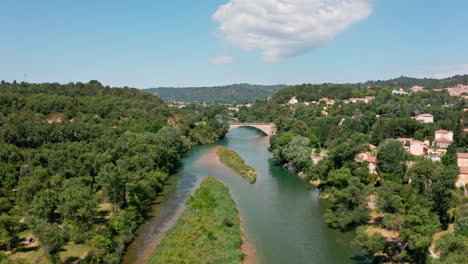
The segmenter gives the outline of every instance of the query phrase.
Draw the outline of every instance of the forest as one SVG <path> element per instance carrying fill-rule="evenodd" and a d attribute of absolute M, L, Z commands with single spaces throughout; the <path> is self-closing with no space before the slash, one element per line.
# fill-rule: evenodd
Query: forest
<path fill-rule="evenodd" d="M 99 82 L 59 84 L 55 83 L 34 84 L 30 83 L 10 83 L 1 81 L 0 89 L 0 263 L 30 263 L 34 262 L 55 263 L 119 263 L 126 244 L 132 240 L 135 229 L 144 219 L 146 209 L 164 187 L 166 179 L 178 168 L 181 157 L 193 146 L 216 141 L 227 133 L 228 125 L 216 120 L 217 109 L 208 107 L 186 110 L 168 107 L 161 99 L 136 89 L 104 86 Z"/>
<path fill-rule="evenodd" d="M 259 100 L 264 100 L 279 90 L 285 88 L 287 85 L 273 85 L 269 86 L 263 85 L 241 84 L 232 84 L 232 85 L 208 87 L 193 87 L 175 88 L 165 87 L 145 89 L 144 91 L 151 93 L 159 97 L 168 102 L 170 101 L 187 102 L 209 103 L 228 104 L 243 104 Z"/>
<path fill-rule="evenodd" d="M 370 260 L 375 263 L 468 263 L 468 200 L 465 187 L 455 187 L 460 171 L 457 165 L 457 153 L 468 153 L 468 133 L 464 132 L 468 117 L 466 101 L 460 98 L 449 96 L 446 91 L 432 91 L 393 96 L 391 87 L 358 88 L 342 85 L 315 85 L 305 84 L 286 88 L 273 95 L 271 100 L 257 102 L 250 108 L 245 107 L 231 114 L 241 122 L 275 122 L 279 132 L 270 139 L 273 161 L 278 165 L 284 165 L 318 186 L 322 198 L 326 199 L 327 209 L 325 220 L 330 227 L 345 232 L 355 232 L 353 246 L 365 249 Z M 431 143 L 435 140 L 434 132 L 441 129 L 454 132 L 453 141 L 439 161 L 411 155 L 397 138 L 410 138 Z M 370 173 L 369 160 L 360 161 L 356 158 L 363 153 L 375 156 L 376 172 Z M 433 115 L 434 123 L 425 123 L 411 118 L 424 112 Z M 373 100 L 368 102 L 344 103 L 345 98 L 375 96 Z M 302 102 L 318 101 L 322 96 L 335 100 L 334 104 L 328 104 L 324 101 L 308 104 Z M 294 95 L 298 98 L 299 104 L 286 104 Z"/>

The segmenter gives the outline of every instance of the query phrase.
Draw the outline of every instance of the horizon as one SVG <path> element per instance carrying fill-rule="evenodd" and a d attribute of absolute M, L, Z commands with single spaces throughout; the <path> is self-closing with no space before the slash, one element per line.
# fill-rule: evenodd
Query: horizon
<path fill-rule="evenodd" d="M 219 86 L 241 83 L 268 85 L 284 84 L 291 85 L 306 83 L 356 83 L 365 80 L 386 80 L 403 76 L 410 76 L 442 79 L 449 76 L 468 74 L 468 35 L 462 34 L 468 25 L 464 10 L 468 9 L 468 1 L 456 0 L 447 3 L 434 0 L 396 1 L 366 0 L 317 0 L 308 2 L 293 0 L 272 0 L 268 2 L 257 0 L 218 0 L 200 3 L 176 1 L 162 2 L 143 1 L 138 3 L 115 1 L 81 1 L 77 3 L 37 2 L 22 0 L 2 4 L 4 15 L 1 19 L 0 33 L 9 39 L 0 43 L 0 79 L 10 82 L 14 80 L 37 83 L 52 82 L 64 83 L 96 80 L 114 87 L 126 86 L 141 89 L 160 87 L 196 87 Z"/>
<path fill-rule="evenodd" d="M 424 80 L 425 79 L 439 80 L 450 79 L 459 76 L 464 76 L 468 74 L 459 74 L 455 75 L 442 78 L 421 77 L 401 76 L 388 79 L 370 79 L 365 81 L 337 83 L 331 82 L 314 83 L 312 82 L 299 83 L 289 84 L 280 83 L 270 84 L 248 83 L 244 82 L 232 83 L 221 85 L 192 86 L 181 86 L 177 87 L 175 86 L 171 87 L 167 86 L 151 87 L 143 87 L 145 88 L 137 87 L 132 87 L 127 85 L 115 86 L 105 83 L 99 80 L 78 81 L 62 82 L 32 82 L 26 81 L 26 83 L 36 84 L 53 83 L 57 83 L 61 85 L 65 85 L 69 83 L 88 83 L 92 81 L 98 81 L 101 85 L 106 86 L 113 88 L 119 88 L 123 87 L 134 88 L 139 90 L 158 89 L 173 89 L 196 88 L 210 88 L 223 87 L 235 85 L 243 85 L 243 84 L 255 86 L 278 86 L 282 85 L 289 86 L 296 86 L 304 84 L 310 84 L 314 85 L 329 84 L 343 85 L 350 84 L 361 84 L 369 82 L 386 81 L 394 80 L 400 78 L 407 78 Z M 10 82 L 16 81 L 17 83 L 21 83 L 25 81 L 13 80 L 11 81 L 1 80 L 6 82 Z"/>

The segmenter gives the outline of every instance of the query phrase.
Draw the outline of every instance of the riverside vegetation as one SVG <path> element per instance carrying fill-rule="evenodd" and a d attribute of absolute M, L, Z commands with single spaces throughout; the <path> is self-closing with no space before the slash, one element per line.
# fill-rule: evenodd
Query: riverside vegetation
<path fill-rule="evenodd" d="M 216 112 L 209 107 L 192 110 L 169 108 L 161 99 L 136 89 L 124 88 L 111 88 L 96 81 L 60 85 L 56 83 L 35 84 L 27 83 L 9 83 L 1 81 L 0 89 L 0 263 L 11 263 L 48 262 L 119 263 L 126 244 L 132 240 L 134 230 L 144 219 L 145 211 L 162 189 L 167 178 L 178 168 L 181 157 L 191 146 L 215 141 L 224 136 L 229 126 L 216 120 Z"/>
<path fill-rule="evenodd" d="M 245 163 L 241 156 L 234 151 L 223 147 L 219 147 L 216 152 L 219 157 L 221 162 L 239 174 L 247 181 L 252 184 L 256 182 L 257 175 L 256 170 L 252 167 Z"/>
<path fill-rule="evenodd" d="M 270 140 L 273 160 L 277 165 L 288 164 L 302 172 L 307 180 L 320 180 L 321 195 L 326 198 L 329 207 L 324 217 L 329 226 L 338 230 L 357 232 L 353 245 L 366 249 L 370 260 L 375 263 L 468 263 L 468 224 L 468 198 L 463 196 L 464 188 L 454 187 L 459 171 L 457 164 L 457 152 L 465 152 L 468 145 L 468 133 L 462 131 L 468 123 L 467 100 L 451 96 L 445 91 L 432 90 L 404 95 L 393 95 L 392 90 L 396 88 L 340 85 L 315 85 L 305 84 L 286 88 L 273 95 L 271 100 L 257 102 L 250 108 L 245 107 L 231 114 L 241 122 L 274 122 L 279 130 Z M 440 129 L 454 131 L 454 139 L 440 162 L 408 154 L 401 142 L 393 140 L 400 137 L 434 141 L 434 132 Z M 368 162 L 356 162 L 358 153 L 371 152 L 369 143 L 378 146 L 374 153 L 377 159 L 376 174 L 369 173 Z M 325 103 L 287 105 L 288 100 L 294 96 L 301 102 L 317 101 L 324 96 L 334 100 L 334 104 Z M 410 117 L 427 112 L 434 116 L 434 123 L 422 123 Z M 344 103 L 345 98 L 375 96 L 369 103 Z M 320 161 L 313 163 L 311 155 L 326 153 Z M 456 80 L 468 85 L 466 76 L 458 76 L 447 80 Z M 429 247 L 433 248 L 439 258 L 430 258 Z"/>
<path fill-rule="evenodd" d="M 208 177 L 202 183 L 200 187 L 193 196 L 189 196 L 186 202 L 186 209 L 174 228 L 167 233 L 148 263 L 153 264 L 162 263 L 240 263 L 245 255 L 241 252 L 242 239 L 242 235 L 240 227 L 240 221 L 237 207 L 230 195 L 227 187 L 213 177 Z"/>

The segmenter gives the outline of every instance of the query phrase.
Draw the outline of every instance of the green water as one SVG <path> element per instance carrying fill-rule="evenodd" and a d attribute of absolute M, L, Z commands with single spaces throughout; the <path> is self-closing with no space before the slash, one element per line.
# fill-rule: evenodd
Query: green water
<path fill-rule="evenodd" d="M 167 230 L 172 227 L 183 211 L 185 199 L 188 193 L 192 193 L 203 179 L 208 176 L 215 176 L 228 186 L 239 208 L 242 221 L 249 243 L 254 249 L 254 257 L 257 263 L 273 264 L 316 263 L 357 263 L 357 251 L 351 248 L 349 235 L 339 234 L 327 228 L 323 220 L 324 206 L 318 195 L 318 191 L 293 174 L 282 168 L 274 166 L 271 162 L 271 155 L 268 151 L 269 139 L 256 129 L 242 127 L 233 130 L 223 139 L 214 144 L 194 148 L 183 160 L 183 166 L 178 174 L 172 178 L 164 193 L 153 207 L 149 218 L 139 229 L 135 239 L 129 246 L 123 260 L 124 263 L 145 263 Z M 219 162 L 214 150 L 219 144 L 234 150 L 242 156 L 246 162 L 257 170 L 257 182 L 251 185 Z"/>

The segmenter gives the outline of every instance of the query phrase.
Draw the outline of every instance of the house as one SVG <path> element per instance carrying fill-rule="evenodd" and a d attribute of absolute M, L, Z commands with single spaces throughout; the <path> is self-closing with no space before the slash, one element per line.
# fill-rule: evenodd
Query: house
<path fill-rule="evenodd" d="M 434 122 L 434 118 L 433 115 L 425 113 L 426 114 L 421 114 L 415 117 L 412 117 L 416 120 L 422 123 L 432 123 Z"/>
<path fill-rule="evenodd" d="M 333 99 L 325 98 L 326 97 L 322 98 L 319 100 L 319 102 L 324 101 L 326 101 L 324 102 L 328 105 L 334 105 L 335 101 Z"/>
<path fill-rule="evenodd" d="M 447 90 L 451 97 L 452 96 L 462 96 L 464 94 L 468 94 L 468 85 L 459 84 L 454 87 L 447 88 Z"/>
<path fill-rule="evenodd" d="M 375 96 L 368 96 L 364 98 L 350 98 L 347 100 L 343 100 L 343 102 L 347 104 L 350 103 L 356 103 L 360 102 L 367 103 L 372 100 L 375 99 Z"/>
<path fill-rule="evenodd" d="M 61 123 L 63 121 L 62 118 L 58 117 L 52 117 L 47 119 L 46 118 L 46 122 L 50 124 L 53 123 Z"/>
<path fill-rule="evenodd" d="M 375 157 L 369 157 L 367 158 L 369 173 L 372 174 L 377 174 L 376 168 L 377 166 L 377 158 Z"/>
<path fill-rule="evenodd" d="M 424 142 L 419 141 L 411 138 L 397 138 L 398 141 L 402 142 L 404 147 L 406 151 L 413 155 L 418 156 L 419 156 L 423 155 L 427 153 L 427 149 Z"/>
<path fill-rule="evenodd" d="M 394 95 L 408 95 L 409 93 L 405 91 L 401 88 L 398 90 L 393 90 L 392 93 Z"/>
<path fill-rule="evenodd" d="M 288 104 L 293 105 L 298 103 L 298 101 L 296 97 L 296 96 L 292 97 L 288 102 Z"/>
<path fill-rule="evenodd" d="M 468 166 L 462 166 L 464 167 L 459 167 L 460 172 L 458 176 L 458 181 L 457 179 L 456 186 L 459 187 L 465 187 L 465 186 L 468 182 Z"/>
<path fill-rule="evenodd" d="M 439 130 L 435 132 L 435 137 L 434 144 L 436 147 L 443 148 L 447 148 L 453 141 L 453 131 L 441 130 Z"/>
<path fill-rule="evenodd" d="M 467 166 L 468 168 L 468 153 L 457 153 L 457 164 L 459 167 L 463 167 Z"/>
<path fill-rule="evenodd" d="M 411 91 L 415 93 L 424 91 L 424 87 L 420 86 L 414 86 L 410 88 Z"/>

